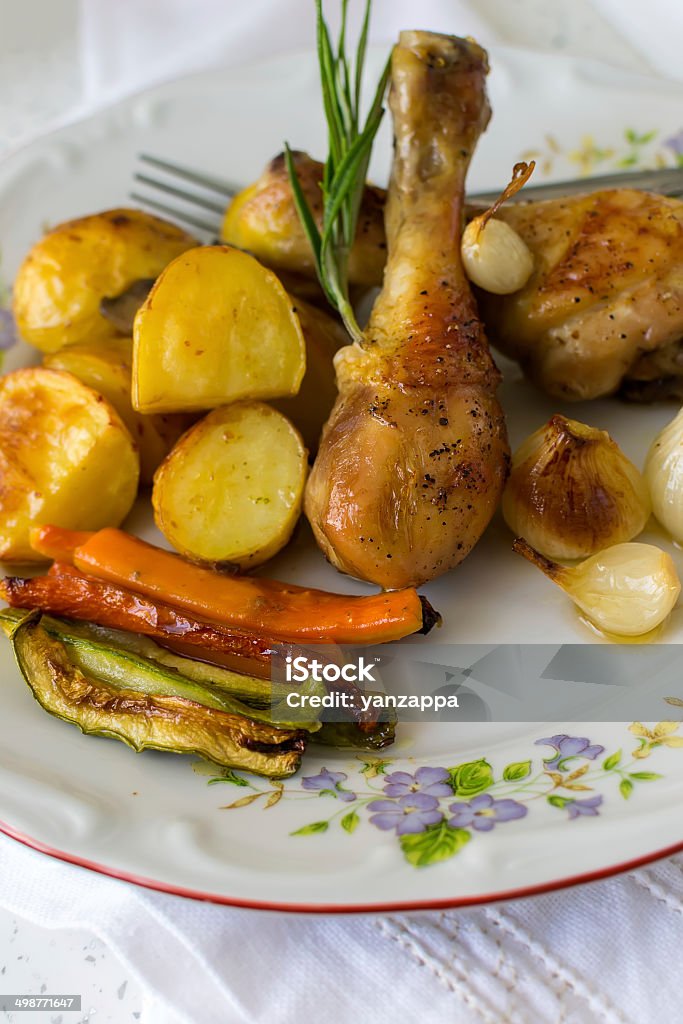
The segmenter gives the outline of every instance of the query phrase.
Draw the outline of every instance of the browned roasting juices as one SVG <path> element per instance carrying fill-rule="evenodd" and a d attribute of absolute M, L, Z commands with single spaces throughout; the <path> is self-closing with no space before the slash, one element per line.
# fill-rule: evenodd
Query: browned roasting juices
<path fill-rule="evenodd" d="M 305 510 L 322 551 L 340 570 L 390 589 L 420 584 L 458 565 L 479 540 L 498 502 L 507 472 L 509 454 L 503 413 L 496 397 L 499 378 L 460 258 L 459 241 L 462 227 L 465 177 L 474 147 L 490 116 L 485 87 L 487 54 L 473 41 L 425 32 L 403 32 L 392 58 L 390 105 L 394 120 L 395 154 L 386 210 L 388 257 L 383 286 L 361 344 L 342 348 L 336 359 L 339 396 L 324 431 L 319 452 L 307 486 Z"/>

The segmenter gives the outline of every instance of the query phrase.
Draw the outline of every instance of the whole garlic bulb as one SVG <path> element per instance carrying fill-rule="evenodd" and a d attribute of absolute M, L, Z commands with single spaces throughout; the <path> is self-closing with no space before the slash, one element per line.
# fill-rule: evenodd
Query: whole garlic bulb
<path fill-rule="evenodd" d="M 556 414 L 548 423 L 530 436 L 513 455 L 510 475 L 503 495 L 502 509 L 505 520 L 514 533 L 527 539 L 534 548 L 551 558 L 566 559 L 585 558 L 611 545 L 629 541 L 643 531 L 650 514 L 650 502 L 647 485 L 641 474 L 606 432 Z"/>
<path fill-rule="evenodd" d="M 683 543 L 683 408 L 677 415 L 656 437 L 647 454 L 644 473 L 649 488 L 653 512 L 658 521 L 665 527 L 675 540 Z"/>
<path fill-rule="evenodd" d="M 481 224 L 482 218 L 475 218 L 467 224 L 461 240 L 461 255 L 465 272 L 470 281 L 486 291 L 495 294 L 509 294 L 519 290 L 527 283 L 534 269 L 534 258 L 529 248 L 519 234 L 506 222 L 492 218 Z"/>
<path fill-rule="evenodd" d="M 681 590 L 681 584 L 673 561 L 667 553 L 653 545 L 638 543 L 619 544 L 606 549 L 575 566 L 562 566 L 535 551 L 524 539 L 518 538 L 513 545 L 514 550 L 526 558 L 566 592 L 572 600 L 601 631 L 622 636 L 638 636 L 648 633 L 665 621 L 675 605 Z"/>

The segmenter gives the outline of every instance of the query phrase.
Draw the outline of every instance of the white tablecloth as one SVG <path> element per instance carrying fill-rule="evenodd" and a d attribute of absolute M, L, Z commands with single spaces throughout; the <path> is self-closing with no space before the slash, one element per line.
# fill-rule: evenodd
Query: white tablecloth
<path fill-rule="evenodd" d="M 276 1024 L 314 1018 L 339 1024 L 403 1021 L 544 1024 L 616 1023 L 682 1019 L 678 965 L 683 937 L 683 858 L 674 858 L 623 877 L 533 899 L 484 908 L 420 914 L 304 918 L 219 907 L 147 891 L 52 860 L 0 836 L 0 909 L 49 929 L 81 928 L 99 937 L 120 958 L 127 975 L 145 994 L 140 1024 L 264 1022 Z M 243 4 L 214 0 L 100 0 L 25 1 L 5 11 L 0 46 L 0 152 L 42 129 L 50 122 L 75 116 L 151 82 L 218 62 L 241 61 L 313 43 L 311 0 L 252 0 Z M 683 8 L 674 0 L 519 0 L 420 0 L 376 0 L 372 37 L 385 40 L 414 23 L 477 36 L 485 45 L 497 39 L 603 57 L 630 67 L 681 76 L 680 46 L 683 39 Z M 9 970 L 0 987 L 16 991 Z M 114 1012 L 94 1020 L 124 1020 Z"/>

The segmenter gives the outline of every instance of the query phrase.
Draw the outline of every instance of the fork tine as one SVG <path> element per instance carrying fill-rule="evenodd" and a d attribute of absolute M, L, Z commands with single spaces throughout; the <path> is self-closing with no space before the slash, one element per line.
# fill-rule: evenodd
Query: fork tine
<path fill-rule="evenodd" d="M 139 156 L 139 160 L 166 172 L 216 192 L 227 197 L 231 198 L 240 190 L 238 186 L 233 185 L 197 171 L 142 152 Z"/>
<path fill-rule="evenodd" d="M 218 203 L 199 195 L 188 192 L 182 189 L 140 173 L 134 173 L 134 180 L 157 190 L 179 198 L 186 202 L 222 216 L 225 211 L 225 203 Z"/>
<path fill-rule="evenodd" d="M 220 230 L 220 220 L 210 223 L 183 211 L 143 195 L 132 190 L 129 195 L 132 200 L 144 206 L 164 214 L 174 220 L 179 220 L 194 227 L 198 228 L 216 237 Z"/>

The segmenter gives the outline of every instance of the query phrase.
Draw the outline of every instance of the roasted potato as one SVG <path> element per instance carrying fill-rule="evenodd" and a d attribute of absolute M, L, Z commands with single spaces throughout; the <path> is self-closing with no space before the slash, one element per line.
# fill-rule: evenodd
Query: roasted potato
<path fill-rule="evenodd" d="M 242 402 L 214 410 L 186 433 L 160 466 L 155 476 L 152 498 L 156 524 L 169 541 L 179 552 L 193 559 L 245 568 L 260 564 L 277 553 L 288 542 L 300 514 L 307 469 L 307 453 L 299 433 L 280 412 L 261 402 Z"/>
<path fill-rule="evenodd" d="M 315 279 L 315 267 L 312 250 L 297 212 L 283 153 L 272 160 L 258 180 L 235 196 L 226 211 L 220 236 L 224 242 L 246 249 L 264 264 L 280 273 L 284 271 Z M 367 288 L 381 285 L 386 257 L 386 239 L 384 227 L 384 210 L 386 191 L 367 184 L 362 198 L 355 243 L 349 256 L 349 283 Z M 301 187 L 319 227 L 322 223 L 322 195 L 320 185 L 323 179 L 324 167 L 305 153 L 296 150 L 292 156 Z M 288 281 L 287 287 L 296 290 Z"/>
<path fill-rule="evenodd" d="M 116 338 L 89 344 L 69 346 L 44 358 L 44 365 L 53 369 L 68 371 L 84 383 L 104 396 L 116 410 L 128 428 L 139 448 L 140 460 L 140 483 L 150 486 L 156 469 L 181 435 L 190 425 L 190 417 L 181 415 L 143 415 L 134 410 L 131 403 L 132 353 L 132 340 L 127 338 Z"/>
<path fill-rule="evenodd" d="M 139 279 L 155 278 L 172 259 L 197 244 L 196 240 L 177 226 L 142 211 L 130 209 L 115 209 L 61 224 L 47 234 L 32 248 L 18 272 L 13 289 L 14 312 L 19 330 L 25 340 L 45 352 L 53 352 L 68 344 L 96 341 L 116 335 L 116 328 L 100 314 L 101 299 L 120 295 Z"/>
<path fill-rule="evenodd" d="M 130 510 L 137 492 L 139 473 L 139 458 L 137 448 L 128 430 L 114 408 L 101 396 L 69 373 L 42 367 L 19 369 L 0 378 L 0 560 L 18 562 L 43 561 L 30 547 L 29 534 L 33 526 L 49 523 L 76 530 L 93 530 L 120 524 Z"/>
<path fill-rule="evenodd" d="M 292 301 L 274 273 L 261 266 L 251 255 L 227 246 L 209 246 L 192 249 L 176 259 L 164 270 L 135 318 L 133 368 L 133 407 L 144 413 L 211 409 L 239 399 L 269 398 L 296 394 L 304 376 L 306 358 L 304 337 Z"/>
<path fill-rule="evenodd" d="M 349 337 L 339 321 L 321 310 L 297 297 L 292 297 L 292 302 L 300 321 L 306 345 L 306 371 L 298 393 L 294 396 L 275 400 L 271 403 L 287 416 L 301 433 L 307 448 L 311 453 L 316 453 L 323 425 L 329 416 L 337 396 L 334 356 L 339 348 L 349 343 Z"/>

